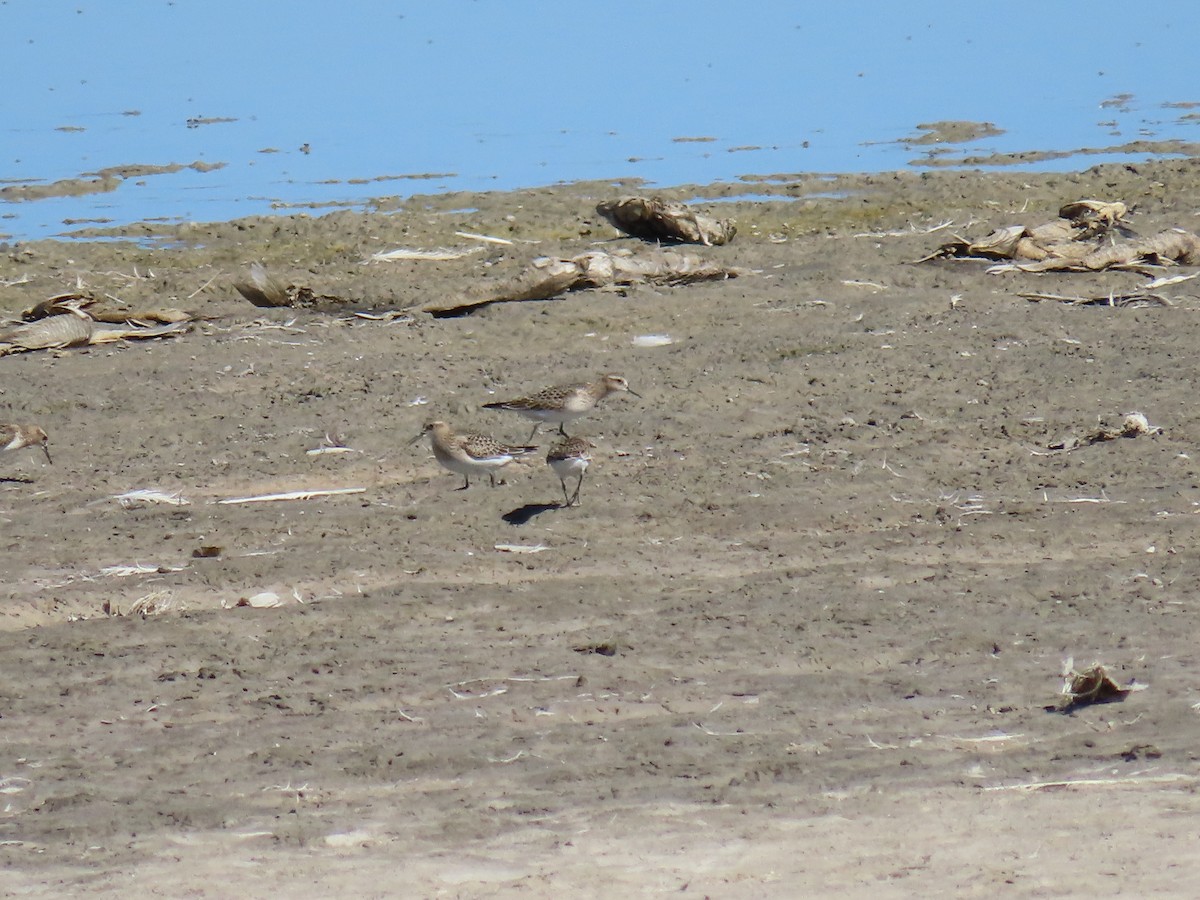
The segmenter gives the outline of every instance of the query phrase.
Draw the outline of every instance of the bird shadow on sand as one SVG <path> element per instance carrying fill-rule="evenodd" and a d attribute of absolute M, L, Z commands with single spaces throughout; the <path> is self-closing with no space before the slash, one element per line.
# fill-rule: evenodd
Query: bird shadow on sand
<path fill-rule="evenodd" d="M 526 524 L 537 516 L 548 511 L 565 508 L 561 503 L 530 503 L 516 508 L 502 515 L 502 519 L 509 524 L 518 526 Z"/>

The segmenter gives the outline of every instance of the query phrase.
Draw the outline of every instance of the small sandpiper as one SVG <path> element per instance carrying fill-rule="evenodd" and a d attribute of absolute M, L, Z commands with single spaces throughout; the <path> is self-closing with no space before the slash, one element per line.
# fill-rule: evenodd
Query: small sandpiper
<path fill-rule="evenodd" d="M 589 412 L 610 393 L 627 392 L 636 397 L 642 396 L 631 389 L 623 376 L 607 373 L 594 382 L 549 387 L 528 396 L 515 399 L 484 404 L 484 408 L 513 411 L 536 422 L 528 440 L 533 438 L 542 423 L 559 423 L 559 433 L 566 437 L 565 423 L 573 421 Z"/>
<path fill-rule="evenodd" d="M 472 433 L 457 435 L 445 421 L 430 421 L 410 443 L 414 443 L 426 434 L 430 435 L 434 456 L 443 467 L 455 473 L 464 475 L 464 485 L 460 490 L 468 489 L 470 475 L 488 474 L 491 484 L 495 487 L 495 470 L 507 465 L 514 460 L 538 450 L 536 446 L 511 446 L 500 443 L 490 436 Z"/>
<path fill-rule="evenodd" d="M 48 437 L 46 433 L 41 427 L 34 425 L 6 424 L 0 426 L 0 452 L 13 451 L 38 445 L 44 453 L 48 462 L 52 464 L 52 460 L 48 446 Z"/>
<path fill-rule="evenodd" d="M 550 450 L 546 458 L 549 465 L 561 480 L 564 496 L 564 506 L 569 507 L 581 502 L 579 498 L 582 481 L 591 460 L 591 451 L 596 446 L 590 441 L 579 436 L 558 441 Z M 573 494 L 569 496 L 566 485 L 566 478 L 578 475 L 578 480 Z"/>

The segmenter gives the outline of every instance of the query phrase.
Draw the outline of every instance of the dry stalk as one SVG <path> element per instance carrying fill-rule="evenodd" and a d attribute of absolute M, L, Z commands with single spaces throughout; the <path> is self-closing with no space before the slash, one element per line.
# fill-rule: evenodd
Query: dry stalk
<path fill-rule="evenodd" d="M 218 504 L 225 505 L 265 502 L 304 500 L 322 497 L 362 493 L 366 492 L 367 488 L 340 488 L 338 489 L 320 489 L 298 490 L 280 493 L 236 498 L 229 498 L 216 501 Z"/>
<path fill-rule="evenodd" d="M 182 605 L 177 602 L 169 590 L 162 589 L 147 594 L 133 601 L 128 607 L 122 608 L 116 603 L 106 600 L 101 608 L 109 616 L 132 616 L 137 615 L 143 618 L 183 609 Z"/>
<path fill-rule="evenodd" d="M 853 237 L 862 238 L 880 238 L 922 236 L 932 234 L 952 226 L 954 220 L 947 220 L 941 223 L 924 228 L 918 228 L 911 224 L 904 230 L 857 233 Z"/>
<path fill-rule="evenodd" d="M 1199 781 L 1195 776 L 1179 773 L 1171 773 L 1155 776 L 1136 776 L 1121 778 L 1099 779 L 1074 779 L 987 786 L 981 789 L 988 792 L 1003 791 L 1027 791 L 1050 790 L 1079 787 L 1104 787 L 1149 784 L 1193 784 Z"/>

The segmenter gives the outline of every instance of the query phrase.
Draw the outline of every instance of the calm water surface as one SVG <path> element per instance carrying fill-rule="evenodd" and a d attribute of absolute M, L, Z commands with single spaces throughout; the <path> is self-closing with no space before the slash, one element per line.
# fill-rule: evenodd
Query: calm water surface
<path fill-rule="evenodd" d="M 1064 156 L 1031 164 L 1040 169 L 1081 169 L 1102 161 L 1144 158 L 1146 148 L 1127 148 L 1133 141 L 1200 141 L 1200 91 L 1181 75 L 1192 55 L 1191 4 L 1158 3 L 1154 15 L 1129 15 L 1129 3 L 1052 4 L 1006 10 L 992 19 L 959 3 L 658 3 L 626 0 L 604 3 L 445 0 L 437 3 L 293 0 L 128 0 L 124 2 L 9 0 L 0 3 L 0 189 L 0 232 L 22 239 L 66 234 L 88 222 L 211 221 L 308 205 L 314 210 L 361 206 L 373 197 L 523 187 L 586 179 L 641 178 L 658 186 L 735 180 L 746 173 L 884 171 L 929 161 L 1052 150 Z M 941 121 L 991 123 L 993 133 L 945 143 L 915 143 L 919 124 Z M 89 193 L 29 200 L 30 190 L 81 179 Z M 1101 155 L 1079 155 L 1082 148 L 1123 148 Z"/>

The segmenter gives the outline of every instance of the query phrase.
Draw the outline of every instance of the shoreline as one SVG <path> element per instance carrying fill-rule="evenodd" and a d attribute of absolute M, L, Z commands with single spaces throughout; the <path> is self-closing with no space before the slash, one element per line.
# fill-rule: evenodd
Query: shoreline
<path fill-rule="evenodd" d="M 650 193 L 675 192 L 691 185 L 701 190 L 770 182 L 782 179 L 881 177 L 892 172 L 969 171 L 978 175 L 1001 174 L 1067 174 L 1086 171 L 1098 165 L 1142 165 L 1179 162 L 1200 157 L 1200 143 L 1177 139 L 1129 141 L 1108 147 L 1084 147 L 1068 150 L 1044 150 L 973 152 L 953 137 L 957 129 L 974 130 L 991 128 L 988 123 L 942 122 L 919 127 L 929 131 L 893 142 L 914 149 L 929 146 L 924 156 L 910 159 L 905 167 L 862 172 L 806 171 L 790 175 L 743 173 L 708 182 L 657 184 L 653 178 L 629 172 L 609 178 L 590 178 L 492 190 L 472 190 L 451 185 L 433 194 L 378 195 L 305 201 L 259 198 L 276 210 L 209 220 L 152 217 L 122 224 L 87 215 L 87 209 L 76 210 L 62 221 L 67 228 L 77 224 L 94 226 L 65 234 L 25 238 L 0 232 L 0 240 L 11 244 L 47 240 L 78 240 L 93 236 L 117 236 L 146 227 L 185 228 L 249 218 L 297 214 L 320 214 L 321 210 L 364 213 L 397 209 L 422 197 L 463 196 L 517 193 L 592 184 L 625 185 Z M 124 181 L 193 170 L 201 174 L 226 168 L 229 164 L 198 161 L 190 163 L 118 165 L 49 183 L 12 183 L 0 189 L 0 198 L 15 198 L 19 205 L 119 190 Z M 324 183 L 359 187 L 393 181 L 416 182 L 460 177 L 453 173 L 424 173 L 337 179 Z M 1102 158 L 1085 166 L 1090 156 Z"/>

